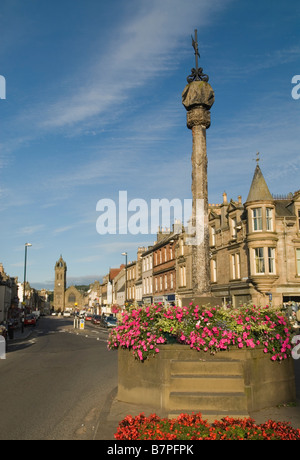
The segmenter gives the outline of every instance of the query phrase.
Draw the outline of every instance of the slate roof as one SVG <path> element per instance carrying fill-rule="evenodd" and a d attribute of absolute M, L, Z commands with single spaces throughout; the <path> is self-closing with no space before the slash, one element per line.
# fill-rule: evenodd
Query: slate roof
<path fill-rule="evenodd" d="M 269 190 L 267 185 L 260 168 L 257 164 L 254 174 L 248 197 L 246 202 L 259 201 L 272 200 L 273 202 L 273 198 Z"/>

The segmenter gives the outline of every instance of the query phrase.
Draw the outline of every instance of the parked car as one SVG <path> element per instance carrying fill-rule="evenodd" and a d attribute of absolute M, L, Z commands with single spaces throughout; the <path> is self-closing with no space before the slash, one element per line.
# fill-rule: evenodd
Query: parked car
<path fill-rule="evenodd" d="M 101 316 L 99 315 L 94 315 L 92 318 L 91 322 L 94 324 L 99 325 L 101 322 Z"/>
<path fill-rule="evenodd" d="M 66 317 L 70 317 L 71 315 L 70 311 L 64 311 L 63 316 Z"/>
<path fill-rule="evenodd" d="M 35 316 L 31 314 L 32 315 L 27 315 L 24 320 L 24 326 L 32 325 L 35 326 L 36 324 L 36 320 Z"/>
<path fill-rule="evenodd" d="M 88 314 L 85 315 L 85 320 L 87 321 L 91 321 L 92 319 L 92 315 L 88 313 Z"/>
<path fill-rule="evenodd" d="M 105 327 L 106 328 L 116 327 L 117 325 L 117 318 L 111 315 L 112 316 L 107 316 L 103 315 L 101 318 L 101 326 Z"/>

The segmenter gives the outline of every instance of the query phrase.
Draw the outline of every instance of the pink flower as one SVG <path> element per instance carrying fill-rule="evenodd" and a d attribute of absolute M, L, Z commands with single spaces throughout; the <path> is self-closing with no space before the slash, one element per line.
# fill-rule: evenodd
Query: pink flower
<path fill-rule="evenodd" d="M 138 355 L 141 361 L 143 360 L 143 356 L 141 351 L 139 349 L 138 351 Z"/>

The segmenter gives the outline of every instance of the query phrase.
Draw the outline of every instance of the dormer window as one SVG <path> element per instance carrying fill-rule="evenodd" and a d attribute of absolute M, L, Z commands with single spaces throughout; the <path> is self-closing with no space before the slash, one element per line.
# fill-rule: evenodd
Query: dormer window
<path fill-rule="evenodd" d="M 231 237 L 235 239 L 237 236 L 237 221 L 236 217 L 232 217 L 234 218 L 231 218 Z"/>

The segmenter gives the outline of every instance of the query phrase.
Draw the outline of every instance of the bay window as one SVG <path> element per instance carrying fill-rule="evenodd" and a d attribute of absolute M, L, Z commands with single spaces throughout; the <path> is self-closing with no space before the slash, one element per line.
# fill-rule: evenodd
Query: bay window
<path fill-rule="evenodd" d="M 261 231 L 262 229 L 262 208 L 254 208 L 252 211 L 252 215 L 253 231 Z"/>

